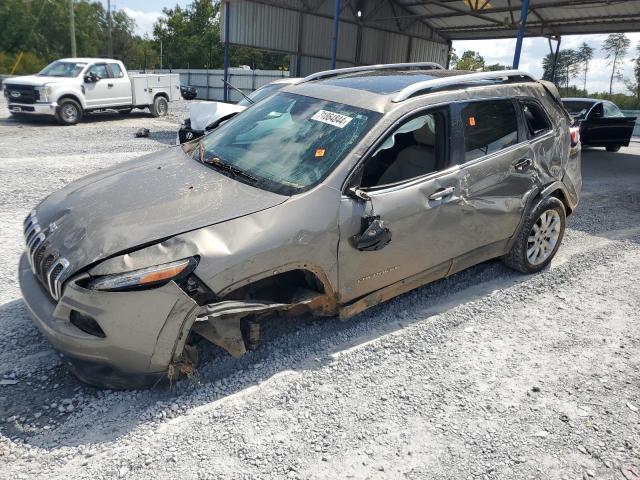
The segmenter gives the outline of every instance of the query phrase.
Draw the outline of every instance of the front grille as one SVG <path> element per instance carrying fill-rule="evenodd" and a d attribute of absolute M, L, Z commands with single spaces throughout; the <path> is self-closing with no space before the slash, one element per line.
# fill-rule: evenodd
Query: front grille
<path fill-rule="evenodd" d="M 7 91 L 9 101 L 12 102 L 24 104 L 32 104 L 40 99 L 40 95 L 34 86 L 22 85 L 6 84 L 5 87 Z"/>
<path fill-rule="evenodd" d="M 49 293 L 53 299 L 58 300 L 62 292 L 62 283 L 64 275 L 70 266 L 69 262 L 55 251 L 47 240 L 47 231 L 40 226 L 35 211 L 32 211 L 27 217 L 24 222 L 24 231 L 26 246 L 26 251 L 32 270 L 34 274 Z"/>

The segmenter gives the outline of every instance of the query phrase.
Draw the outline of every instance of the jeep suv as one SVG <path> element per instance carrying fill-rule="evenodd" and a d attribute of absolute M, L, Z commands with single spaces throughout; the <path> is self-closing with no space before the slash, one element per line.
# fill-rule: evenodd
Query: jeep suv
<path fill-rule="evenodd" d="M 192 371 L 197 355 L 195 342 L 200 336 L 238 357 L 257 344 L 261 317 L 268 314 L 297 315 L 304 312 L 346 318 L 400 294 L 497 256 L 521 273 L 536 273 L 548 265 L 560 246 L 567 216 L 577 207 L 581 183 L 579 139 L 553 85 L 518 71 L 476 73 L 448 71 L 431 64 L 399 64 L 321 72 L 258 103 L 199 141 L 169 148 L 80 179 L 47 197 L 26 218 L 24 226 L 27 247 L 19 265 L 21 290 L 35 322 L 82 381 L 114 388 L 143 386 L 168 375 Z"/>

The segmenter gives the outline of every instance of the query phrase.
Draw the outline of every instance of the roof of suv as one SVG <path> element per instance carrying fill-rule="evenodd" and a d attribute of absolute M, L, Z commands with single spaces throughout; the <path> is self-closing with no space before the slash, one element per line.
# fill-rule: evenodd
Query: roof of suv
<path fill-rule="evenodd" d="M 447 70 L 440 68 L 422 67 L 422 64 L 392 64 L 390 65 L 367 66 L 321 72 L 307 77 L 296 85 L 285 89 L 291 92 L 381 112 L 389 111 L 409 99 L 431 93 L 493 85 L 536 84 L 535 79 L 525 72 L 514 70 L 482 72 L 476 72 L 460 70 Z"/>
<path fill-rule="evenodd" d="M 348 73 L 325 79 L 317 80 L 317 83 L 367 91 L 373 93 L 383 95 L 387 95 L 399 92 L 406 87 L 415 83 L 430 80 L 473 73 L 475 72 L 459 70 L 439 70 L 431 69 L 429 70 L 375 70 L 353 73 Z"/>

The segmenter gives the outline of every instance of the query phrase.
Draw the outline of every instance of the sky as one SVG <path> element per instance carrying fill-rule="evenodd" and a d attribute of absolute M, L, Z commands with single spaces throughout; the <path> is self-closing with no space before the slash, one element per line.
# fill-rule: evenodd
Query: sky
<path fill-rule="evenodd" d="M 587 79 L 588 83 L 587 87 L 590 92 L 608 91 L 611 69 L 604 58 L 601 47 L 606 35 L 576 35 L 562 37 L 561 48 L 576 48 L 584 41 L 595 49 L 594 57 L 591 63 Z M 136 21 L 138 34 L 142 35 L 146 33 L 151 34 L 153 24 L 162 14 L 162 9 L 166 7 L 172 7 L 176 5 L 186 6 L 191 0 L 112 0 L 112 8 L 122 9 Z M 484 57 L 486 64 L 500 63 L 507 65 L 512 65 L 515 39 L 498 40 L 466 41 L 453 41 L 453 46 L 459 56 L 466 50 L 474 50 Z M 520 69 L 527 71 L 539 78 L 542 74 L 542 60 L 549 51 L 547 40 L 543 38 L 525 38 L 520 63 Z M 624 77 L 631 78 L 633 74 L 632 59 L 637 56 L 636 46 L 640 44 L 640 33 L 628 33 L 627 35 L 632 41 L 632 45 L 623 63 L 624 71 Z M 621 80 L 614 80 L 614 92 L 628 93 Z M 578 79 L 573 79 L 571 84 L 582 85 Z M 107 0 L 101 0 L 106 8 Z"/>

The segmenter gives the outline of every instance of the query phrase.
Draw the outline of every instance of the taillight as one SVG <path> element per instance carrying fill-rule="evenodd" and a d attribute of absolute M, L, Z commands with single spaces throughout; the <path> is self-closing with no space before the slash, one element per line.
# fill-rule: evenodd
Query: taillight
<path fill-rule="evenodd" d="M 580 127 L 578 126 L 571 126 L 569 130 L 571 142 L 571 146 L 574 147 L 579 143 L 580 139 Z"/>

